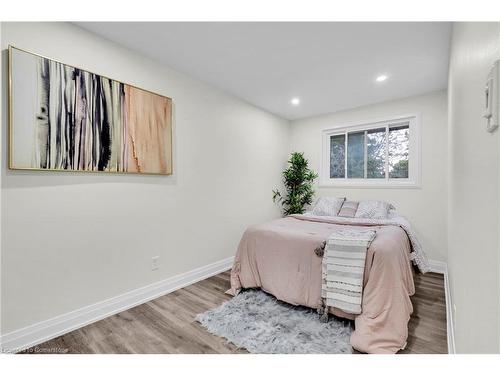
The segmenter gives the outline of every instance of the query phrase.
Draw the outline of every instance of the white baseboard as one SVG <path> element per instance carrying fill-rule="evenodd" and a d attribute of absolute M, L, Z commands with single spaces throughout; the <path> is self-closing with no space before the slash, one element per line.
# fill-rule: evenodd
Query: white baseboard
<path fill-rule="evenodd" d="M 234 257 L 230 257 L 203 267 L 198 268 L 180 275 L 174 276 L 156 283 L 130 291 L 112 298 L 73 311 L 6 334 L 0 337 L 1 352 L 17 352 L 33 346 L 107 317 L 126 310 L 184 287 L 232 268 Z"/>
<path fill-rule="evenodd" d="M 439 273 L 444 275 L 444 284 L 445 290 L 446 308 L 447 328 L 447 332 L 448 354 L 456 354 L 455 348 L 454 329 L 454 324 L 453 303 L 450 289 L 448 273 L 447 263 L 441 261 L 429 260 L 429 263 L 431 268 L 431 272 Z"/>
<path fill-rule="evenodd" d="M 445 262 L 433 260 L 429 260 L 429 264 L 432 272 L 443 274 L 445 274 L 447 271 L 447 263 Z"/>

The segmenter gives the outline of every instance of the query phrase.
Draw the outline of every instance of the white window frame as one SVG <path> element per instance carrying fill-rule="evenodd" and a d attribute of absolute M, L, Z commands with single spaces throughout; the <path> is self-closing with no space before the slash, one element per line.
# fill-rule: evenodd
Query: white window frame
<path fill-rule="evenodd" d="M 346 124 L 336 127 L 325 129 L 322 132 L 322 149 L 320 171 L 320 187 L 341 187 L 364 188 L 420 188 L 421 172 L 421 123 L 419 114 L 410 114 L 412 115 L 390 116 L 382 119 Z M 347 143 L 347 133 L 359 131 L 366 131 L 379 128 L 387 128 L 391 125 L 403 121 L 408 121 L 410 134 L 409 155 L 409 177 L 404 179 L 400 178 L 395 179 L 391 179 L 387 172 L 385 179 L 353 178 L 347 178 L 347 167 L 345 170 L 345 178 L 330 178 L 330 144 L 331 136 L 345 134 Z M 386 155 L 386 166 L 389 161 Z M 347 146 L 346 148 L 346 160 L 347 158 Z"/>

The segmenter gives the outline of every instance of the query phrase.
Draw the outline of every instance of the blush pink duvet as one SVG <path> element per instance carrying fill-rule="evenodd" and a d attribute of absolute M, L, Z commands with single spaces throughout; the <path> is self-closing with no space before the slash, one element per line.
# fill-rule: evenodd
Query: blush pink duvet
<path fill-rule="evenodd" d="M 362 314 L 354 316 L 337 309 L 330 309 L 331 314 L 350 319 L 355 320 L 355 330 L 351 337 L 351 345 L 359 351 L 367 353 L 395 353 L 406 345 L 408 334 L 408 322 L 413 310 L 410 296 L 414 294 L 413 271 L 410 260 L 411 245 L 405 230 L 396 225 L 377 225 L 357 222 L 353 219 L 349 221 L 332 218 L 309 217 L 305 215 L 295 215 L 248 228 L 243 235 L 238 248 L 231 274 L 231 288 L 228 293 L 234 295 L 242 288 L 261 288 L 281 300 L 294 305 L 302 305 L 317 309 L 321 303 L 321 259 L 314 253 L 314 249 L 328 238 L 330 234 L 338 228 L 347 225 L 358 227 L 369 225 L 378 233 L 368 249 L 364 275 L 364 286 L 362 302 Z"/>

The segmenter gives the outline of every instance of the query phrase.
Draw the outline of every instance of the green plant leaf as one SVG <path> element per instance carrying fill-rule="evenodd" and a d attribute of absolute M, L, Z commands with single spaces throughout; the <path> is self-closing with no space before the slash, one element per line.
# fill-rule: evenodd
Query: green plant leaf
<path fill-rule="evenodd" d="M 282 197 L 280 192 L 277 190 L 273 190 L 273 198 L 272 198 L 274 203 L 282 201 Z"/>
<path fill-rule="evenodd" d="M 282 204 L 284 216 L 295 214 L 300 214 L 304 213 L 306 205 L 312 204 L 314 195 L 313 182 L 319 175 L 308 168 L 308 162 L 303 153 L 293 152 L 288 161 L 289 167 L 282 172 L 284 187 L 285 185 L 286 195 L 284 198 L 278 190 L 273 190 L 273 202 L 278 202 Z"/>

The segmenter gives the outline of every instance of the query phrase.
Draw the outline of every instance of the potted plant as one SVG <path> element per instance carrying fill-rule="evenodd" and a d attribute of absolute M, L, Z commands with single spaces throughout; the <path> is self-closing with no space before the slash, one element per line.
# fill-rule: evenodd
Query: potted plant
<path fill-rule="evenodd" d="M 306 205 L 312 204 L 314 193 L 313 184 L 314 180 L 318 177 L 317 173 L 308 168 L 308 162 L 303 153 L 293 152 L 288 162 L 289 167 L 283 171 L 283 180 L 286 192 L 284 198 L 279 190 L 273 190 L 273 202 L 281 203 L 283 211 L 283 216 L 287 216 L 293 214 L 300 214 L 304 213 Z"/>

